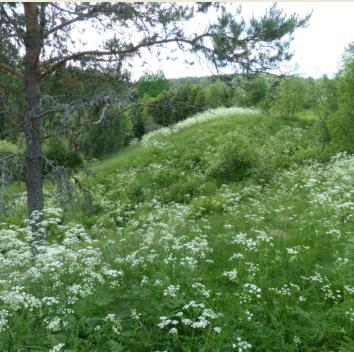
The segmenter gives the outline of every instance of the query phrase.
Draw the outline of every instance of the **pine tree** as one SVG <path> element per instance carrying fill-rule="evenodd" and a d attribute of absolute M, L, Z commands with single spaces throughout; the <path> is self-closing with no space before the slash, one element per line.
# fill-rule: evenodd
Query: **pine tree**
<path fill-rule="evenodd" d="M 25 178 L 26 182 L 28 211 L 30 216 L 34 211 L 42 211 L 44 205 L 42 167 L 43 120 L 56 115 L 51 112 L 57 111 L 55 106 L 44 105 L 42 83 L 66 65 L 100 68 L 108 67 L 113 64 L 120 68 L 134 57 L 149 48 L 191 50 L 205 55 L 217 68 L 234 67 L 236 71 L 251 72 L 264 71 L 275 68 L 279 62 L 290 58 L 289 47 L 294 30 L 306 24 L 310 16 L 301 19 L 296 15 L 286 16 L 274 5 L 260 18 L 252 18 L 247 24 L 238 10 L 233 14 L 219 3 L 196 3 L 192 5 L 179 5 L 175 3 L 140 3 L 136 2 L 122 3 L 45 3 L 27 2 L 23 3 L 0 3 L 0 41 L 1 45 L 0 70 L 21 80 L 22 84 L 21 90 L 25 93 L 25 107 L 20 115 L 20 126 L 26 142 L 25 161 Z M 186 33 L 186 23 L 192 21 L 197 13 L 205 14 L 209 11 L 219 11 L 219 19 L 200 33 Z M 102 41 L 93 49 L 83 51 L 79 38 L 85 38 L 84 30 L 90 27 L 101 34 Z"/>

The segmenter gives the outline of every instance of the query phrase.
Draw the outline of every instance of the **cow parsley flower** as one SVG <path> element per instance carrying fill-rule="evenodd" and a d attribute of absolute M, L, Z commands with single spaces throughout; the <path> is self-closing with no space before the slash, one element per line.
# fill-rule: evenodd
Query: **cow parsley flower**
<path fill-rule="evenodd" d="M 50 352 L 61 352 L 63 348 L 65 345 L 64 343 L 60 343 L 52 347 L 49 351 Z"/>
<path fill-rule="evenodd" d="M 9 312 L 5 309 L 1 309 L 0 312 L 0 333 L 8 328 L 8 321 L 7 316 L 8 318 Z"/>
<path fill-rule="evenodd" d="M 180 289 L 180 286 L 178 285 L 169 285 L 164 291 L 164 296 L 169 297 L 175 298 L 177 295 Z"/>
<path fill-rule="evenodd" d="M 251 349 L 252 347 L 252 345 L 245 340 L 244 340 L 239 337 L 237 337 L 236 340 L 236 342 L 232 344 L 232 348 L 237 350 L 237 352 L 243 352 Z"/>

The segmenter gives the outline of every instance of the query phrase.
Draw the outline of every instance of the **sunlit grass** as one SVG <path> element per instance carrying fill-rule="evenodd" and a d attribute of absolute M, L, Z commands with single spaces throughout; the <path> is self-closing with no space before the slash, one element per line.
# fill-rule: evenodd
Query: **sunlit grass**
<path fill-rule="evenodd" d="M 298 119 L 308 121 L 318 121 L 319 119 L 317 115 L 313 111 L 309 110 L 305 110 L 303 111 L 298 113 L 297 116 Z"/>

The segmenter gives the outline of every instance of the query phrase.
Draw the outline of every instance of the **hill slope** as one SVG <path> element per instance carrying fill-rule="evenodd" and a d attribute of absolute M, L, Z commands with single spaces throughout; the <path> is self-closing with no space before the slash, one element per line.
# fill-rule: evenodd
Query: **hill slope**
<path fill-rule="evenodd" d="M 100 163 L 95 168 L 96 178 L 85 181 L 92 191 L 96 208 L 94 214 L 79 213 L 76 217 L 85 227 L 73 224 L 61 224 L 61 211 L 50 209 L 45 226 L 52 242 L 50 246 L 40 247 L 35 266 L 31 260 L 31 250 L 23 237 L 23 229 L 5 226 L 1 233 L 2 262 L 8 266 L 1 273 L 11 270 L 11 279 L 0 281 L 2 288 L 0 301 L 8 305 L 0 309 L 0 345 L 3 351 L 14 351 L 21 347 L 39 351 L 54 346 L 64 351 L 352 351 L 353 342 L 354 306 L 353 257 L 354 157 L 340 155 L 325 163 L 310 161 L 320 150 L 320 140 L 310 122 L 281 120 L 248 111 L 219 112 L 215 119 L 184 128 L 175 133 L 158 133 L 115 157 Z"/>

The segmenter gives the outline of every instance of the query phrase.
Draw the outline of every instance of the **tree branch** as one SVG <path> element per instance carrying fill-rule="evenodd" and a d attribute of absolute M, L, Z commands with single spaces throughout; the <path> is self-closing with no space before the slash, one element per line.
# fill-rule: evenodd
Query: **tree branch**
<path fill-rule="evenodd" d="M 47 38 L 49 35 L 54 33 L 74 23 L 82 20 L 86 18 L 90 17 L 96 13 L 97 13 L 102 10 L 103 10 L 107 7 L 107 3 L 101 3 L 100 5 L 96 5 L 92 8 L 87 13 L 81 14 L 76 17 L 69 20 L 63 22 L 59 25 L 55 26 L 44 33 L 44 38 Z"/>
<path fill-rule="evenodd" d="M 106 50 L 102 51 L 98 50 L 91 50 L 78 52 L 61 58 L 57 57 L 46 61 L 42 63 L 42 67 L 46 68 L 42 72 L 40 78 L 43 79 L 47 76 L 52 73 L 67 62 L 73 60 L 75 61 L 80 60 L 86 57 L 92 57 L 113 56 L 115 55 L 119 56 L 123 56 L 128 55 L 134 53 L 143 48 L 151 47 L 153 46 L 171 43 L 184 44 L 195 46 L 197 42 L 205 37 L 211 36 L 211 33 L 206 33 L 199 35 L 192 39 L 179 38 L 179 37 L 142 42 L 134 46 L 129 46 L 128 48 L 119 50 Z M 204 46 L 198 44 L 198 47 L 207 50 L 212 50 Z"/>
<path fill-rule="evenodd" d="M 8 23 L 12 26 L 15 31 L 19 30 L 18 29 L 17 23 L 15 19 L 10 17 L 6 11 L 4 6 L 2 3 L 0 6 L 0 12 L 6 19 Z"/>
<path fill-rule="evenodd" d="M 22 76 L 22 72 L 16 68 L 9 65 L 5 63 L 0 63 L 0 70 L 1 70 L 14 75 L 21 78 Z"/>
<path fill-rule="evenodd" d="M 11 34 L 10 31 L 6 30 L 7 34 L 7 37 L 13 36 L 15 40 L 20 47 L 23 42 L 24 32 L 20 25 L 18 24 L 19 16 L 11 7 L 10 9 L 12 13 L 12 17 L 8 14 L 3 4 L 1 4 L 0 7 L 1 22 L 3 22 L 7 24 L 9 28 L 5 28 L 7 29 L 12 28 L 15 34 L 15 35 Z"/>
<path fill-rule="evenodd" d="M 41 3 L 40 8 L 40 25 L 42 29 L 42 31 L 44 31 L 46 23 L 46 15 L 45 10 L 46 12 L 47 3 L 43 3 L 45 2 Z"/>

